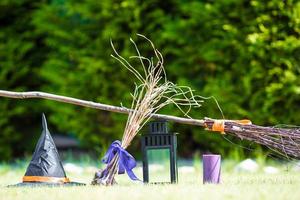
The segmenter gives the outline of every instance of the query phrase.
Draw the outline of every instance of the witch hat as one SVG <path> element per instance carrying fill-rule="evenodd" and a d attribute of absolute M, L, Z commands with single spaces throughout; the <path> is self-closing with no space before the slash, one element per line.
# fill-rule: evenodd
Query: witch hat
<path fill-rule="evenodd" d="M 45 115 L 43 113 L 42 118 L 42 124 L 43 130 L 41 135 L 36 146 L 32 159 L 29 165 L 23 178 L 23 182 L 14 186 L 22 186 L 26 185 L 35 186 L 46 185 L 50 186 L 63 185 L 86 185 L 81 183 L 71 182 L 66 176 L 64 169 L 54 142 L 47 127 L 47 123 Z"/>

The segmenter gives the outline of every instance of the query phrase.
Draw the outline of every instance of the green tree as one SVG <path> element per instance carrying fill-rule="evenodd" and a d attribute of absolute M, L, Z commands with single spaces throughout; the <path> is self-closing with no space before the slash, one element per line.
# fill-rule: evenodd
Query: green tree
<path fill-rule="evenodd" d="M 5 0 L 0 2 L 0 19 L 1 23 L 0 27 L 0 85 L 1 89 L 16 91 L 33 90 L 38 90 L 43 82 L 39 76 L 39 71 L 45 56 L 46 49 L 41 42 L 39 35 L 35 34 L 34 29 L 31 23 L 33 11 L 37 8 L 35 3 L 27 0 L 19 0 L 7 1 Z M 23 101 L 1 98 L 0 103 L 0 152 L 0 159 L 7 159 L 17 154 L 22 155 L 24 151 L 32 151 L 33 139 L 38 133 L 39 128 L 36 123 L 38 115 L 42 109 L 38 101 Z"/>
<path fill-rule="evenodd" d="M 130 95 L 134 82 L 129 72 L 109 56 L 112 52 L 110 45 L 111 38 L 119 53 L 126 57 L 135 54 L 129 40 L 129 36 L 136 40 L 136 33 L 144 34 L 152 40 L 164 55 L 166 69 L 170 80 L 179 84 L 190 86 L 203 96 L 215 96 L 221 106 L 226 118 L 234 119 L 249 118 L 255 123 L 263 125 L 286 124 L 298 124 L 300 120 L 298 113 L 300 109 L 300 83 L 299 79 L 300 67 L 300 2 L 291 0 L 284 1 L 278 0 L 262 1 L 248 0 L 195 1 L 173 0 L 162 1 L 154 0 L 145 1 L 135 0 L 103 0 L 99 1 L 52 0 L 36 3 L 25 1 L 3 1 L 0 8 L 0 20 L 6 22 L 0 30 L 0 49 L 1 63 L 1 88 L 15 90 L 31 90 L 36 89 L 109 104 L 129 106 L 131 100 Z M 121 137 L 126 119 L 125 115 L 116 114 L 47 101 L 28 101 L 24 102 L 2 99 L 0 105 L 3 111 L 0 120 L 0 125 L 6 138 L 19 144 L 22 133 L 14 131 L 25 122 L 15 124 L 13 119 L 34 118 L 42 110 L 50 111 L 50 123 L 60 132 L 69 132 L 79 137 L 83 145 L 100 151 L 114 140 Z M 204 133 L 202 129 L 188 126 L 177 125 L 172 128 L 180 134 L 180 150 L 183 154 L 188 155 L 192 149 L 198 148 L 221 153 L 228 153 L 236 147 L 217 134 Z M 213 100 L 207 100 L 201 109 L 193 110 L 191 114 L 195 119 L 205 117 L 220 118 L 221 114 Z M 151 56 L 151 48 L 143 40 L 137 40 L 138 44 L 145 56 Z M 162 112 L 178 115 L 182 114 L 173 107 L 169 107 Z M 31 119 L 28 128 L 37 129 Z M 4 142 L 7 150 L 12 143 Z M 16 79 L 12 79 L 8 76 L 6 70 Z"/>

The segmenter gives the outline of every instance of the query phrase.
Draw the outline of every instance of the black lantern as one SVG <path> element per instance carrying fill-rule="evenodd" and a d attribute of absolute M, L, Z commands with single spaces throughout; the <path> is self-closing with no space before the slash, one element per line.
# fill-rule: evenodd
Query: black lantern
<path fill-rule="evenodd" d="M 165 121 L 155 121 L 149 123 L 149 133 L 143 134 L 141 139 L 143 160 L 143 179 L 144 183 L 177 183 L 178 178 L 177 161 L 177 154 L 176 156 L 177 148 L 177 137 L 175 133 L 168 133 L 167 122 Z M 168 171 L 168 173 L 165 172 Z"/>

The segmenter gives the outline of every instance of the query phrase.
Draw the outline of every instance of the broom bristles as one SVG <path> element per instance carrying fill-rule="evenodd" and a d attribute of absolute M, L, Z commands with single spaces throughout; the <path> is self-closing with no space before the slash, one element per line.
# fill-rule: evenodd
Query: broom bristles
<path fill-rule="evenodd" d="M 238 123 L 231 120 L 224 120 L 224 132 L 230 135 L 240 138 L 241 140 L 245 140 L 252 141 L 259 144 L 266 146 L 280 155 L 287 158 L 291 157 L 296 158 L 300 158 L 300 128 L 288 128 L 268 127 L 260 126 L 252 124 L 247 125 Z M 205 123 L 208 129 L 212 129 L 213 125 L 216 120 L 210 119 L 205 119 Z"/>

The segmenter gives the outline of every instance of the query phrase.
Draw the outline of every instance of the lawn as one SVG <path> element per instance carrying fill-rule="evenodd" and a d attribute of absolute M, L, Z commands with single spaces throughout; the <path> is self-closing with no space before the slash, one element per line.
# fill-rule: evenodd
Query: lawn
<path fill-rule="evenodd" d="M 26 188 L 7 188 L 6 185 L 13 184 L 20 182 L 25 170 L 25 166 L 0 165 L 0 199 L 7 200 L 29 199 L 33 200 L 68 199 L 76 200 L 91 199 L 141 199 L 145 200 L 164 199 L 253 199 L 300 199 L 300 172 L 285 169 L 286 166 L 277 166 L 281 171 L 275 174 L 267 174 L 260 171 L 256 173 L 244 172 L 235 172 L 230 164 L 223 163 L 222 176 L 222 183 L 218 185 L 202 185 L 202 172 L 200 163 L 196 167 L 190 166 L 189 168 L 179 167 L 179 183 L 175 185 L 144 185 L 140 183 L 130 181 L 125 174 L 118 176 L 119 185 L 111 187 L 88 186 L 82 187 Z M 94 167 L 84 165 L 81 172 L 76 171 L 72 172 L 66 170 L 69 178 L 74 181 L 89 183 L 93 177 Z M 138 176 L 141 177 L 141 167 L 135 170 Z"/>

